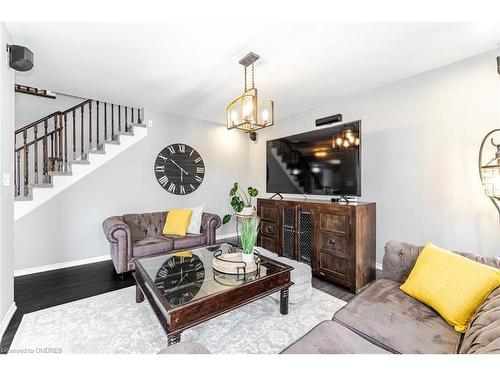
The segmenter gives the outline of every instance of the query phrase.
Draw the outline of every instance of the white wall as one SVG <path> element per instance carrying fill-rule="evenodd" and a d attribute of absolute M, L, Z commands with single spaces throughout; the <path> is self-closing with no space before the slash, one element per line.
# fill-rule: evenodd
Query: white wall
<path fill-rule="evenodd" d="M 109 254 L 109 245 L 106 241 L 101 226 L 103 220 L 110 216 L 131 213 L 160 211 L 175 207 L 191 207 L 206 203 L 206 211 L 216 213 L 221 216 L 230 211 L 228 192 L 233 181 L 247 182 L 249 144 L 244 133 L 233 131 L 229 133 L 223 125 L 145 110 L 145 120 L 153 120 L 153 127 L 148 129 L 147 137 L 57 196 L 16 222 L 15 227 L 15 269 L 19 269 Z M 176 142 L 185 143 L 194 147 L 203 157 L 206 169 L 205 179 L 197 191 L 185 196 L 173 195 L 165 191 L 156 181 L 153 170 L 154 162 L 157 155 L 165 146 Z M 219 229 L 218 234 L 231 233 L 235 232 L 234 223 L 229 223 Z"/>
<path fill-rule="evenodd" d="M 55 99 L 48 98 L 27 94 L 19 93 L 15 93 L 15 124 L 17 130 L 22 127 L 57 111 L 62 111 L 72 107 L 84 101 L 84 98 L 55 93 L 56 97 Z"/>
<path fill-rule="evenodd" d="M 12 183 L 13 163 L 13 151 L 14 113 L 14 71 L 8 67 L 5 45 L 12 44 L 12 39 L 6 29 L 4 24 L 0 22 L 0 175 L 0 183 L 4 182 L 1 173 L 10 173 Z M 14 248 L 13 241 L 14 224 L 13 213 L 13 186 L 3 186 L 1 183 L 0 187 L 0 324 L 14 301 L 13 278 L 13 252 Z M 0 337 L 3 332 L 0 331 Z"/>
<path fill-rule="evenodd" d="M 250 146 L 250 179 L 265 193 L 265 140 L 315 129 L 314 119 L 342 112 L 345 122 L 361 119 L 363 131 L 362 168 L 362 200 L 377 202 L 377 261 L 381 262 L 384 244 L 391 239 L 421 244 L 428 239 L 443 247 L 477 252 L 481 254 L 500 256 L 500 234 L 498 212 L 483 193 L 477 170 L 478 147 L 485 134 L 500 125 L 499 102 L 500 78 L 496 70 L 496 57 L 499 51 L 493 51 L 437 69 L 340 101 L 334 101 L 296 116 L 279 121 L 274 127 L 259 133 L 258 141 Z"/>

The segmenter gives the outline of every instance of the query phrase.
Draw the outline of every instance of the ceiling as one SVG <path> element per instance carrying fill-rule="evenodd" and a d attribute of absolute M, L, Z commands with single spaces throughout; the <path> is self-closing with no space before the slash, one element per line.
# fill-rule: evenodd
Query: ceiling
<path fill-rule="evenodd" d="M 261 96 L 275 101 L 276 116 L 278 120 L 309 109 L 328 101 L 352 95 L 496 48 L 500 38 L 500 24 L 454 23 L 306 23 L 290 22 L 256 23 L 244 28 L 239 23 L 203 22 L 170 23 L 6 23 L 15 43 L 28 46 L 35 54 L 35 68 L 29 72 L 16 74 L 16 82 L 77 96 L 105 100 L 127 105 L 135 105 L 194 118 L 224 123 L 226 105 L 243 91 L 243 69 L 237 62 L 251 50 L 262 58 L 256 63 L 256 85 Z"/>

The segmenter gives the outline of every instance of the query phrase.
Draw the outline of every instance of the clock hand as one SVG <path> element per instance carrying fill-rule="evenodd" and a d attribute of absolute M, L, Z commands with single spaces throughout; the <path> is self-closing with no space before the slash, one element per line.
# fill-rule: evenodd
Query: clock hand
<path fill-rule="evenodd" d="M 181 171 L 187 175 L 189 174 L 181 167 L 172 159 L 170 159 L 171 162 L 178 167 Z"/>

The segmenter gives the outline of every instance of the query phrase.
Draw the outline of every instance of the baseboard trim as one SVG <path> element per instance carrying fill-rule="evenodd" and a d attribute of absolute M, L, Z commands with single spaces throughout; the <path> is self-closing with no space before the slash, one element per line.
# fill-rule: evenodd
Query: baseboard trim
<path fill-rule="evenodd" d="M 235 231 L 234 233 L 222 234 L 217 236 L 217 240 L 225 239 L 235 237 L 237 236 L 237 234 Z"/>
<path fill-rule="evenodd" d="M 104 255 L 100 256 L 87 258 L 71 261 L 57 263 L 39 266 L 32 267 L 16 270 L 14 272 L 14 277 L 49 271 L 64 268 L 94 263 L 109 260 L 111 259 L 110 255 Z M 237 233 L 231 233 L 227 234 L 217 235 L 217 240 L 235 237 L 237 236 Z"/>
<path fill-rule="evenodd" d="M 8 327 L 9 324 L 14 314 L 17 309 L 17 306 L 15 302 L 12 302 L 5 316 L 2 320 L 0 326 L 0 341 Z"/>
<path fill-rule="evenodd" d="M 383 269 L 382 264 L 383 263 L 376 263 L 376 269 L 378 270 L 382 270 Z"/>
<path fill-rule="evenodd" d="M 70 261 L 57 263 L 39 266 L 32 267 L 16 270 L 14 272 L 14 277 L 21 276 L 48 271 L 76 266 L 104 261 L 111 259 L 110 255 L 104 255 L 102 256 L 93 257 Z"/>

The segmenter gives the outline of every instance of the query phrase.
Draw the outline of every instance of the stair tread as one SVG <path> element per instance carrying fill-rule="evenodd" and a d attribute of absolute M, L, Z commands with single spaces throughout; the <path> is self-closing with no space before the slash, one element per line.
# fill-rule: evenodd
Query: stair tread
<path fill-rule="evenodd" d="M 117 134 L 120 135 L 125 135 L 132 136 L 135 134 L 131 131 L 117 131 Z"/>
<path fill-rule="evenodd" d="M 137 127 L 141 127 L 146 128 L 147 126 L 147 124 L 143 123 L 133 123 L 129 124 L 129 125 Z"/>
<path fill-rule="evenodd" d="M 34 199 L 30 196 L 16 196 L 15 199 L 15 201 L 31 201 Z"/>
<path fill-rule="evenodd" d="M 32 188 L 51 188 L 53 187 L 53 183 L 39 183 L 37 184 L 34 183 L 27 185 Z"/>
<path fill-rule="evenodd" d="M 83 159 L 75 159 L 77 160 L 72 160 L 67 163 L 71 164 L 75 164 L 86 165 L 90 164 L 90 161 L 85 159 L 81 160 Z"/>
<path fill-rule="evenodd" d="M 119 140 L 105 140 L 104 143 L 106 144 L 119 145 L 121 144 Z"/>
<path fill-rule="evenodd" d="M 70 171 L 49 171 L 48 174 L 50 176 L 72 176 L 72 172 Z"/>

